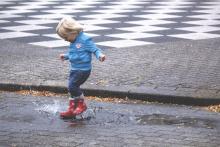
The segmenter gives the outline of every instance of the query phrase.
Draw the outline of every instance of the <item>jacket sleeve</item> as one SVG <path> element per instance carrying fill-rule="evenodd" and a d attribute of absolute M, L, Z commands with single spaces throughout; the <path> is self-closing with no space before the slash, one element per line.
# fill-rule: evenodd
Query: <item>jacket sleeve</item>
<path fill-rule="evenodd" d="M 64 55 L 64 60 L 69 60 L 69 53 L 65 54 Z"/>
<path fill-rule="evenodd" d="M 101 49 L 97 47 L 93 41 L 91 40 L 93 39 L 88 39 L 87 41 L 86 39 L 85 48 L 85 49 L 89 51 L 90 52 L 91 52 L 95 55 L 98 60 L 99 58 L 102 54 Z"/>

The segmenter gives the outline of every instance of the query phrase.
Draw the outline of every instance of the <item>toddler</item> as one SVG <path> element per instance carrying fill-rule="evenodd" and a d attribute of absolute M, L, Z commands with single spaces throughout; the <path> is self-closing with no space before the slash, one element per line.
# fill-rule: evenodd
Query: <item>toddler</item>
<path fill-rule="evenodd" d="M 69 49 L 67 53 L 65 54 L 60 54 L 60 58 L 62 61 L 67 60 L 69 60 L 70 64 L 70 70 L 69 79 L 68 90 L 70 94 L 69 103 L 69 107 L 67 111 L 65 112 L 61 112 L 60 115 L 61 118 L 72 118 L 80 114 L 86 110 L 87 108 L 86 104 L 84 101 L 84 97 L 83 93 L 80 88 L 80 84 L 81 86 L 88 78 L 91 72 L 91 66 L 92 54 L 94 54 L 99 61 L 103 62 L 106 58 L 106 57 L 101 51 L 94 43 L 90 37 L 86 35 L 83 31 L 83 27 L 77 21 L 70 17 L 64 17 L 58 24 L 56 28 L 56 31 L 58 35 L 66 41 L 70 42 Z"/>

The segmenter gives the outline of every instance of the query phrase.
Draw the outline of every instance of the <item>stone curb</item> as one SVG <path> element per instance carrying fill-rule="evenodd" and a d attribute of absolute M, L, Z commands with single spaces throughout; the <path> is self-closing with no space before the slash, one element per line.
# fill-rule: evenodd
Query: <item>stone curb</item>
<path fill-rule="evenodd" d="M 91 87 L 82 87 L 82 88 L 85 93 L 85 95 L 103 97 L 127 98 L 131 99 L 142 100 L 152 102 L 166 103 L 177 104 L 186 105 L 201 106 L 205 106 L 217 104 L 220 104 L 220 100 L 219 98 L 211 97 L 208 98 L 204 97 L 197 97 L 182 95 L 178 95 L 167 91 L 167 93 L 166 93 L 162 90 L 154 90 L 146 88 L 145 89 L 139 88 L 119 87 L 116 86 L 112 87 L 107 87 L 93 86 Z M 0 83 L 0 90 L 7 91 L 29 90 L 45 91 L 49 91 L 57 93 L 67 93 L 67 88 L 63 86 L 43 85 L 26 84 L 8 83 Z"/>

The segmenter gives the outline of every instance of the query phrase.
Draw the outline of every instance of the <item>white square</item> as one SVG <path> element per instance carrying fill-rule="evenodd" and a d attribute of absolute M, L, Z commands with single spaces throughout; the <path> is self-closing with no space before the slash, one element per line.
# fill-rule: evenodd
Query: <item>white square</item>
<path fill-rule="evenodd" d="M 80 1 L 72 2 L 64 2 L 65 5 L 91 5 L 103 3 L 99 1 L 89 1 L 91 0 L 82 1 L 78 0 Z"/>
<path fill-rule="evenodd" d="M 130 9 L 132 10 L 118 9 L 105 9 L 103 10 L 95 10 L 92 12 L 102 13 L 106 14 L 107 13 L 112 13 L 110 14 L 117 13 L 125 13 L 134 12 L 137 10 L 133 9 L 135 10 Z"/>
<path fill-rule="evenodd" d="M 42 19 L 36 19 L 32 20 L 24 20 L 16 21 L 14 22 L 25 24 L 32 25 L 47 24 L 53 23 L 57 23 L 60 21 L 56 20 Z"/>
<path fill-rule="evenodd" d="M 201 33 L 215 31 L 219 31 L 220 29 L 220 27 L 208 26 L 203 25 L 205 26 L 200 26 L 188 27 L 180 28 L 176 28 L 177 30 L 181 30 L 194 32 Z"/>
<path fill-rule="evenodd" d="M 146 15 L 133 15 L 136 17 L 144 18 L 149 19 L 153 19 L 151 20 L 158 19 L 165 19 L 174 18 L 183 17 L 178 15 L 164 14 L 146 14 L 148 15 L 144 14 Z"/>
<path fill-rule="evenodd" d="M 1 28 L 3 29 L 15 31 L 25 31 L 34 30 L 47 29 L 52 27 L 39 26 L 37 25 L 20 25 L 22 26 L 17 26 L 3 27 Z"/>
<path fill-rule="evenodd" d="M 156 34 L 144 33 L 124 33 L 120 34 L 116 34 L 108 35 L 106 36 L 119 38 L 126 39 L 131 39 L 146 38 L 154 37 L 163 36 L 161 35 Z"/>
<path fill-rule="evenodd" d="M 106 14 L 100 14 L 86 15 L 85 15 L 81 17 L 96 19 L 94 18 L 98 19 L 96 18 L 103 19 L 117 18 L 120 17 L 128 17 L 125 15 L 115 14 L 111 14 L 110 13 Z"/>
<path fill-rule="evenodd" d="M 119 10 L 122 9 L 128 10 L 135 9 L 133 10 L 137 9 L 141 9 L 145 6 L 141 5 L 138 5 L 130 4 L 126 2 L 127 3 L 120 4 L 117 6 L 116 6 Z"/>
<path fill-rule="evenodd" d="M 39 1 L 27 2 L 22 2 L 19 4 L 30 5 L 28 6 L 33 6 L 38 5 L 36 6 L 41 5 L 46 5 L 55 4 L 59 4 L 59 2 L 51 1 L 47 1 L 41 0 L 43 1 Z"/>
<path fill-rule="evenodd" d="M 113 41 L 108 41 L 95 43 L 99 45 L 106 46 L 116 48 L 128 47 L 137 46 L 145 45 L 154 44 L 151 42 L 138 41 L 132 40 L 117 40 Z"/>
<path fill-rule="evenodd" d="M 23 17 L 21 15 L 7 14 L 0 14 L 0 18 L 2 19 L 6 19 L 5 18 L 7 19 L 10 18 L 14 18 Z"/>
<path fill-rule="evenodd" d="M 183 8 L 187 9 L 185 8 L 190 8 L 193 6 L 189 5 L 154 5 L 147 7 L 150 9 L 158 9 L 158 11 L 162 10 L 163 9 L 169 8 L 170 9 L 185 9 Z"/>
<path fill-rule="evenodd" d="M 183 22 L 181 23 L 187 24 L 200 25 L 219 25 L 220 24 L 220 20 L 197 20 L 195 21 L 189 21 Z"/>
<path fill-rule="evenodd" d="M 44 36 L 57 39 L 61 39 L 61 37 L 56 34 L 46 34 L 42 35 Z"/>
<path fill-rule="evenodd" d="M 101 30 L 105 30 L 110 28 L 104 27 L 93 25 L 84 25 L 83 27 L 85 31 L 90 31 Z"/>
<path fill-rule="evenodd" d="M 173 9 L 165 9 L 157 10 L 159 9 L 156 9 L 152 10 L 145 10 L 141 12 L 145 12 L 150 13 L 148 12 L 153 13 L 161 14 L 168 13 L 174 13 L 183 12 L 187 12 L 187 10 Z"/>
<path fill-rule="evenodd" d="M 33 10 L 23 10 L 17 9 L 19 10 L 10 10 L 0 11 L 0 13 L 7 14 L 15 14 L 24 13 L 37 12 Z"/>
<path fill-rule="evenodd" d="M 48 6 L 36 5 L 25 5 L 23 6 L 10 6 L 7 8 L 14 9 L 19 9 L 17 10 L 21 9 L 26 10 L 31 9 L 35 9 L 48 8 Z"/>
<path fill-rule="evenodd" d="M 211 20 L 216 19 L 220 19 L 220 15 L 216 14 L 205 14 L 201 15 L 198 15 L 186 16 L 190 18 L 194 18 L 207 19 L 213 19 Z"/>
<path fill-rule="evenodd" d="M 2 6 L 3 5 L 7 5 L 14 4 L 14 2 L 2 1 L 0 1 L 0 5 Z"/>
<path fill-rule="evenodd" d="M 154 19 L 156 20 L 145 20 L 133 21 L 129 21 L 125 23 L 131 24 L 144 25 L 142 26 L 150 25 L 148 26 L 153 25 L 168 24 L 176 23 L 177 22 L 164 20 L 160 20 Z"/>
<path fill-rule="evenodd" d="M 193 12 L 200 13 L 204 13 L 211 14 L 215 12 L 218 13 L 220 13 L 220 10 L 218 10 L 219 8 L 219 6 L 216 10 L 212 9 L 196 10 L 191 11 Z"/>
<path fill-rule="evenodd" d="M 117 28 L 119 30 L 129 31 L 134 32 L 145 32 L 158 31 L 163 30 L 167 30 L 170 28 L 159 27 L 153 26 L 149 26 L 145 25 L 147 26 L 139 26 L 131 27 Z"/>
<path fill-rule="evenodd" d="M 164 5 L 166 6 L 164 7 L 172 5 L 174 6 L 183 5 L 188 5 L 192 6 L 190 5 L 197 3 L 195 2 L 190 2 L 178 0 L 174 0 L 172 1 L 165 1 L 159 2 L 161 1 L 157 2 L 154 2 L 155 4 Z"/>
<path fill-rule="evenodd" d="M 1 20 L 0 19 L 0 23 L 7 23 L 11 21 Z"/>
<path fill-rule="evenodd" d="M 220 2 L 219 1 L 213 1 L 213 2 L 202 2 L 202 4 L 204 4 L 207 5 L 212 8 L 213 6 L 212 5 L 218 5 L 216 7 L 218 7 L 220 5 Z M 211 5 L 211 6 L 210 6 Z"/>
<path fill-rule="evenodd" d="M 103 8 L 108 9 L 117 9 L 115 8 L 120 9 L 139 9 L 144 6 L 139 6 L 135 5 L 137 6 L 133 5 L 129 5 L 123 4 L 125 5 L 121 4 L 123 5 L 113 5 L 107 6 L 103 6 Z"/>
<path fill-rule="evenodd" d="M 208 39 L 212 38 L 216 38 L 220 37 L 220 35 L 207 33 L 187 33 L 189 34 L 184 34 L 170 35 L 166 35 L 168 36 L 178 38 L 188 39 L 193 40 Z"/>
<path fill-rule="evenodd" d="M 50 13 L 55 14 L 64 14 L 67 13 L 65 14 L 70 13 L 74 13 L 83 12 L 83 10 L 71 9 L 57 9 L 49 10 L 51 9 L 47 10 L 42 10 L 42 12 Z"/>
<path fill-rule="evenodd" d="M 44 47 L 53 48 L 58 47 L 62 47 L 69 46 L 70 43 L 63 40 L 54 40 L 50 41 L 46 41 L 38 42 L 28 43 L 30 44 Z"/>
<path fill-rule="evenodd" d="M 63 9 L 77 9 L 88 8 L 92 8 L 96 6 L 92 6 L 80 5 L 62 5 L 60 6 L 54 6 L 54 8 Z"/>
<path fill-rule="evenodd" d="M 118 21 L 109 20 L 105 19 L 88 19 L 86 20 L 79 20 L 80 23 L 86 25 L 90 25 L 103 24 L 118 23 L 120 22 Z"/>
<path fill-rule="evenodd" d="M 15 38 L 24 37 L 35 36 L 39 36 L 36 34 L 31 33 L 19 32 L 6 32 L 4 33 L 0 33 L 0 39 L 4 39 Z"/>
<path fill-rule="evenodd" d="M 146 1 L 148 0 L 142 1 L 135 1 L 131 0 L 133 1 L 125 1 L 111 2 L 111 4 L 117 5 L 115 4 L 120 5 L 138 5 L 151 3 Z M 149 1 L 150 1 L 151 0 L 149 0 Z"/>
<path fill-rule="evenodd" d="M 204 9 L 212 9 L 212 5 L 210 8 L 210 5 L 202 5 L 195 7 L 199 9 L 201 8 Z"/>
<path fill-rule="evenodd" d="M 59 39 L 61 39 L 61 37 L 56 34 L 44 34 L 43 36 L 54 38 Z M 91 37 L 95 37 L 99 36 L 99 35 L 91 33 L 84 33 L 87 35 Z"/>
<path fill-rule="evenodd" d="M 70 17 L 72 17 L 72 15 L 62 14 L 55 14 L 57 15 L 53 14 L 47 14 L 43 15 L 30 15 L 29 18 L 33 18 L 46 19 L 60 19 L 67 16 Z"/>

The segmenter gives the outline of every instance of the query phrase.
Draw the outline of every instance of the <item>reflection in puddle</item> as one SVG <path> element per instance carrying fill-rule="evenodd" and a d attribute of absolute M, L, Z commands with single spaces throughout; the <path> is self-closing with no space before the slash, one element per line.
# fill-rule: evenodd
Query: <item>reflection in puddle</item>
<path fill-rule="evenodd" d="M 162 114 L 153 114 L 149 115 L 141 115 L 137 116 L 136 120 L 138 123 L 139 124 L 143 125 L 147 124 L 154 125 L 173 125 L 180 126 L 195 127 L 199 127 L 212 129 L 214 128 L 213 124 L 214 123 L 209 120 L 198 118 L 185 117 L 177 116 Z"/>

